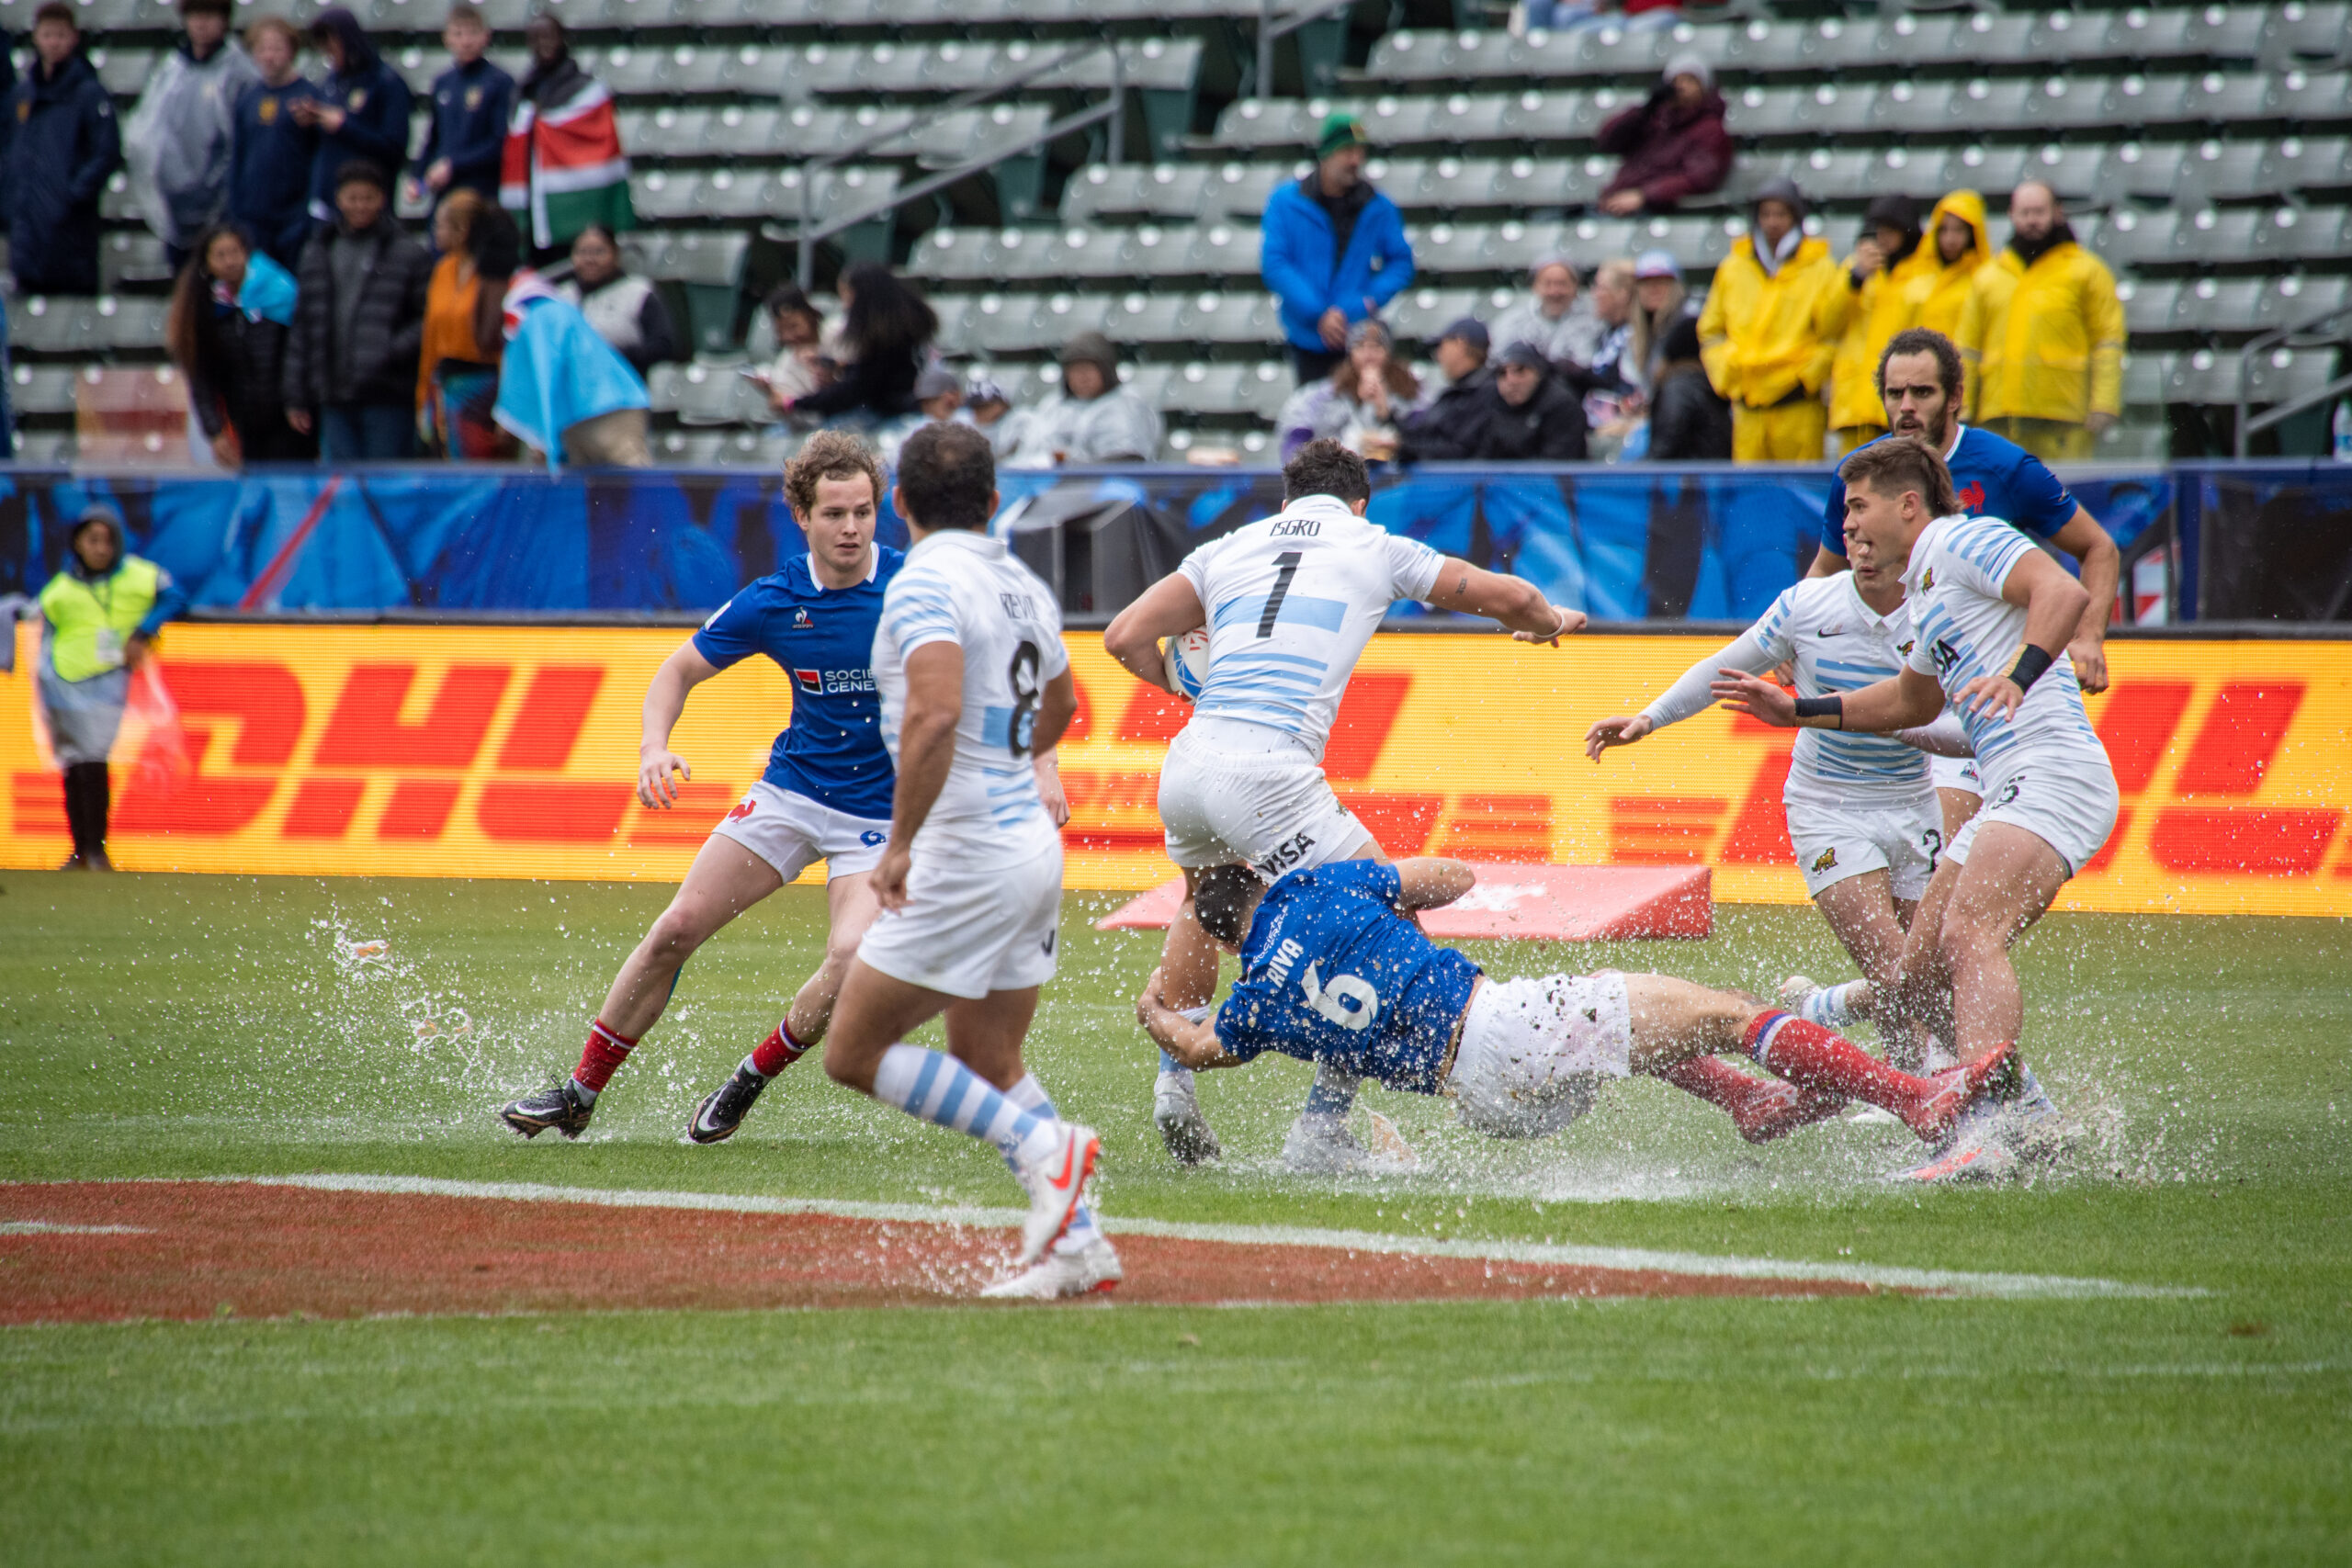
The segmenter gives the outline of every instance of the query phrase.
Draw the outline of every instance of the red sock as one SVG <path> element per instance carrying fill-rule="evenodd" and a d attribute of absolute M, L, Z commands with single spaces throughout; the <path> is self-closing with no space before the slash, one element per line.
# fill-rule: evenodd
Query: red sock
<path fill-rule="evenodd" d="M 1818 1090 L 1806 1090 L 1780 1078 L 1758 1078 L 1713 1056 L 1700 1056 L 1655 1075 L 1695 1096 L 1722 1108 L 1730 1115 L 1743 1138 L 1753 1143 L 1766 1143 L 1798 1128 L 1834 1115 L 1844 1102 L 1843 1096 Z"/>
<path fill-rule="evenodd" d="M 1928 1107 L 1945 1092 L 1939 1085 L 1894 1069 L 1827 1029 L 1784 1012 L 1768 1011 L 1752 1021 L 1743 1036 L 1743 1047 L 1765 1069 L 1803 1088 L 1825 1090 L 1864 1101 L 1894 1113 L 1922 1136 L 1931 1136 L 1940 1123 Z"/>
<path fill-rule="evenodd" d="M 786 1018 L 751 1053 L 750 1061 L 752 1069 L 763 1077 L 772 1077 L 800 1058 L 811 1047 L 793 1036 Z"/>
<path fill-rule="evenodd" d="M 618 1035 L 599 1020 L 593 1022 L 578 1066 L 572 1077 L 581 1087 L 600 1093 L 638 1042 Z"/>

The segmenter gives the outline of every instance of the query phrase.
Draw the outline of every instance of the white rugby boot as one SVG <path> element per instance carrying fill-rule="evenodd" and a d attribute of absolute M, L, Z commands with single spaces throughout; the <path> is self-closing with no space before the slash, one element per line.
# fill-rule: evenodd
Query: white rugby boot
<path fill-rule="evenodd" d="M 1280 1160 L 1284 1169 L 1297 1175 L 1400 1175 L 1418 1169 L 1419 1159 L 1386 1117 L 1368 1111 L 1374 1143 L 1370 1148 L 1357 1139 L 1341 1114 L 1302 1111 L 1287 1133 Z"/>
<path fill-rule="evenodd" d="M 1099 1139 L 1092 1129 L 1074 1123 L 1054 1123 L 1057 1136 L 1040 1156 L 1022 1159 L 1020 1177 L 1030 1197 L 1030 1209 L 1023 1226 L 1023 1264 L 1034 1264 L 1068 1229 L 1100 1156 Z"/>
<path fill-rule="evenodd" d="M 1113 1291 L 1122 1280 L 1125 1273 L 1118 1256 L 1107 1238 L 1098 1235 L 1082 1247 L 1052 1251 L 1032 1267 L 981 1290 L 980 1296 L 995 1299 L 1058 1300 Z"/>
<path fill-rule="evenodd" d="M 1170 1156 L 1180 1165 L 1192 1166 L 1219 1160 L 1222 1147 L 1199 1106 L 1195 1076 L 1188 1070 L 1161 1070 L 1156 1080 L 1154 1093 L 1154 1122 Z"/>

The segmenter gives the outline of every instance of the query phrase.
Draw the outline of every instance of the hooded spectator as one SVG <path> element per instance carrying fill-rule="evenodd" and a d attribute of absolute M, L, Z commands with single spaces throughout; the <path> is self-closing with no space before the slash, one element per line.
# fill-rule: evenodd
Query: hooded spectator
<path fill-rule="evenodd" d="M 1349 356 L 1326 379 L 1300 388 L 1286 400 L 1276 420 L 1282 458 L 1285 462 L 1310 440 L 1330 438 L 1372 461 L 1393 458 L 1399 442 L 1398 421 L 1421 408 L 1425 401 L 1419 380 L 1395 353 L 1393 336 L 1383 323 L 1370 319 L 1354 323 L 1349 333 Z"/>
<path fill-rule="evenodd" d="M 1550 462 L 1584 461 L 1588 455 L 1588 426 L 1579 398 L 1559 380 L 1543 350 L 1531 343 L 1513 343 L 1502 349 L 1488 393 L 1486 428 L 1470 456 L 1473 459 L 1501 462 L 1540 461 Z"/>
<path fill-rule="evenodd" d="M 314 122 L 294 112 L 296 105 L 319 98 L 318 89 L 296 70 L 303 36 L 286 18 L 272 16 L 258 18 L 246 28 L 245 42 L 259 76 L 243 91 L 234 107 L 232 162 L 228 183 L 228 209 L 231 220 L 253 236 L 261 250 L 288 270 L 296 269 L 314 222 L 308 203 L 321 133 Z"/>
<path fill-rule="evenodd" d="M 1261 216 L 1261 276 L 1280 302 L 1280 317 L 1300 385 L 1322 379 L 1346 356 L 1349 324 L 1374 315 L 1412 281 L 1413 260 L 1399 209 L 1363 177 L 1370 143 L 1359 120 L 1336 113 L 1324 119 L 1317 148 L 1317 167 L 1298 182 L 1276 186 Z"/>
<path fill-rule="evenodd" d="M 1936 254 L 1933 278 L 1917 325 L 1954 337 L 1976 272 L 1992 255 L 1983 197 L 1973 190 L 1961 189 L 1947 194 L 1931 211 L 1925 229 L 1925 245 Z"/>
<path fill-rule="evenodd" d="M 1488 413 L 1489 394 L 1494 378 L 1487 364 L 1491 342 L 1487 329 L 1474 318 L 1462 317 L 1443 329 L 1435 345 L 1432 357 L 1450 383 L 1423 408 L 1401 420 L 1397 459 L 1402 462 L 1462 460 L 1473 455 L 1481 443 Z"/>
<path fill-rule="evenodd" d="M 218 462 L 232 469 L 252 463 L 310 461 L 316 457 L 316 444 L 288 424 L 283 385 L 284 359 L 298 294 L 294 278 L 237 229 L 224 224 L 195 236 L 190 260 L 180 272 L 166 321 L 165 342 L 172 360 L 187 378 L 190 407 Z"/>
<path fill-rule="evenodd" d="M 126 125 L 123 141 L 132 198 L 151 231 L 163 241 L 168 264 L 176 271 L 187 258 L 193 240 L 226 213 L 236 106 L 245 90 L 261 79 L 246 52 L 228 38 L 232 0 L 181 0 L 184 34 L 148 83 Z"/>
<path fill-rule="evenodd" d="M 1720 189 L 1730 171 L 1734 150 L 1724 124 L 1725 107 L 1710 65 L 1696 52 L 1682 52 L 1670 59 L 1646 101 L 1612 116 L 1601 128 L 1596 142 L 1601 152 L 1621 156 L 1621 166 L 1601 195 L 1602 210 L 1620 216 L 1671 209 L 1679 200 Z"/>
<path fill-rule="evenodd" d="M 1633 298 L 1621 367 L 1623 378 L 1646 393 L 1652 388 L 1665 334 L 1675 321 L 1687 316 L 1695 321 L 1696 311 L 1690 306 L 1680 266 L 1669 252 L 1655 249 L 1642 253 L 1634 263 Z"/>
<path fill-rule="evenodd" d="M 1028 414 L 1019 445 L 1005 464 L 1010 468 L 1032 468 L 1127 461 L 1149 462 L 1158 457 L 1162 433 L 1161 417 L 1149 402 L 1119 383 L 1117 348 L 1100 332 L 1083 332 L 1073 337 L 1061 352 L 1062 387 Z"/>
<path fill-rule="evenodd" d="M 628 187 L 630 166 L 621 146 L 612 94 L 575 62 L 563 25 L 545 11 L 532 17 L 525 32 L 533 62 L 516 91 L 515 105 L 502 153 L 500 199 L 526 227 L 528 239 L 542 258 L 557 254 L 591 223 L 618 233 L 637 227 Z"/>
<path fill-rule="evenodd" d="M 35 13 L 33 64 L 7 94 L 6 120 L 11 130 L 0 197 L 6 197 L 10 267 L 20 294 L 94 295 L 99 291 L 99 202 L 107 180 L 121 160 L 119 130 L 110 97 L 81 50 L 81 39 L 72 6 L 51 0 Z"/>
<path fill-rule="evenodd" d="M 667 304 L 650 281 L 624 270 L 622 254 L 615 232 L 599 223 L 587 226 L 575 237 L 571 250 L 571 277 L 558 287 L 559 294 L 580 308 L 592 326 L 644 377 L 653 365 L 684 357 Z"/>
<path fill-rule="evenodd" d="M 1802 225 L 1807 207 L 1795 184 L 1782 177 L 1765 184 L 1755 200 L 1751 232 L 1736 243 L 1714 276 L 1699 325 L 1703 357 L 1716 389 L 1732 405 L 1736 461 L 1818 463 L 1824 455 L 1826 409 L 1822 398 L 1848 317 L 1851 292 L 1825 240 L 1806 237 Z"/>
<path fill-rule="evenodd" d="M 2126 321 L 2111 270 L 2077 243 L 2052 186 L 2029 178 L 2011 193 L 2011 242 L 1975 273 L 1955 339 L 1966 364 L 1967 419 L 2017 444 L 2048 464 L 2089 457 L 2096 437 L 2117 421 L 2120 413 Z"/>
<path fill-rule="evenodd" d="M 1700 342 L 1696 321 L 1685 314 L 1676 319 L 1664 333 L 1651 395 L 1647 457 L 1654 461 L 1728 461 L 1733 455 L 1730 406 L 1713 390 L 1700 357 Z"/>
<path fill-rule="evenodd" d="M 1844 267 L 1849 297 L 1846 324 L 1833 365 L 1829 426 L 1837 451 L 1842 455 L 1885 434 L 1883 406 L 1877 389 L 1877 368 L 1885 344 L 1897 333 L 1918 324 L 1921 310 L 1934 286 L 1938 267 L 1933 249 L 1923 245 L 1916 202 L 1900 193 L 1884 193 L 1873 198 L 1866 210 L 1862 234 Z"/>
<path fill-rule="evenodd" d="M 420 345 L 416 395 L 420 430 L 429 451 L 456 459 L 482 460 L 510 455 L 508 442 L 491 417 L 503 346 L 503 305 L 510 280 L 520 265 L 519 233 L 510 217 L 474 190 L 455 190 L 441 203 L 433 219 L 434 243 L 441 254 L 432 270 Z"/>
<path fill-rule="evenodd" d="M 398 170 L 407 158 L 413 96 L 404 80 L 381 58 L 350 10 L 338 6 L 322 11 L 312 24 L 311 39 L 330 70 L 316 96 L 289 99 L 288 109 L 297 120 L 319 131 L 312 166 L 310 207 L 311 219 L 323 225 L 335 223 L 341 170 L 355 162 L 364 162 L 380 170 Z"/>
<path fill-rule="evenodd" d="M 1604 330 L 1589 299 L 1580 293 L 1577 271 L 1569 257 L 1555 253 L 1540 257 L 1529 270 L 1530 295 L 1516 302 L 1493 322 L 1489 332 L 1493 340 L 1506 344 L 1523 342 L 1537 344 L 1555 366 L 1588 367 L 1593 359 Z"/>
<path fill-rule="evenodd" d="M 498 199 L 504 136 L 511 118 L 516 85 L 510 74 L 483 58 L 492 36 L 487 20 L 476 6 L 459 0 L 450 9 L 441 36 L 453 63 L 435 78 L 429 92 L 428 135 L 413 165 L 416 186 L 436 205 L 457 191 L 469 190 L 494 204 Z"/>
<path fill-rule="evenodd" d="M 284 390 L 288 421 L 299 433 L 318 434 L 322 458 L 333 463 L 407 458 L 414 447 L 419 355 L 433 263 L 427 252 L 401 231 L 390 214 L 390 177 L 382 166 L 356 160 L 342 169 L 334 189 L 338 220 L 317 230 L 301 257 L 295 321 L 287 356 Z"/>
<path fill-rule="evenodd" d="M 989 439 L 1000 465 L 1017 448 L 1026 420 L 1013 412 L 1009 395 L 998 382 L 983 374 L 973 377 L 965 389 L 963 405 L 956 416 L 958 422 L 973 425 Z"/>
<path fill-rule="evenodd" d="M 848 269 L 836 286 L 844 305 L 841 351 L 849 357 L 831 383 L 804 396 L 778 403 L 778 412 L 818 416 L 829 423 L 877 423 L 912 412 L 914 381 L 928 364 L 938 328 L 938 317 L 919 293 L 880 263 L 861 263 Z"/>

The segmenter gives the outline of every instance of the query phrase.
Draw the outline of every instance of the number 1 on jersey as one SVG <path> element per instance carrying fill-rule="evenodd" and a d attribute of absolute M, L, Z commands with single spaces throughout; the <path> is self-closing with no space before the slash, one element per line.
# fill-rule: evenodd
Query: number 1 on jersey
<path fill-rule="evenodd" d="M 1300 551 L 1283 552 L 1275 559 L 1280 570 L 1262 614 L 1256 634 L 1257 638 L 1270 638 L 1272 635 L 1284 600 L 1303 558 Z"/>

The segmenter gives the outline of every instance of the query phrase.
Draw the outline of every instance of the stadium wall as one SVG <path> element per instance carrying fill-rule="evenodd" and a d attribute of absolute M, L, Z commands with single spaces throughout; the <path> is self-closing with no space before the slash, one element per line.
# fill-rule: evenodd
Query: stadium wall
<path fill-rule="evenodd" d="M 696 768 L 678 810 L 648 811 L 633 799 L 640 697 L 679 632 L 664 628 L 192 625 L 172 628 L 164 643 L 162 695 L 143 682 L 118 748 L 114 857 L 125 869 L 318 875 L 360 874 L 671 881 L 680 878 L 710 826 L 759 774 L 792 701 L 789 679 L 763 661 L 747 661 L 696 691 L 673 743 Z M 1379 636 L 1360 666 L 1326 758 L 1333 784 L 1393 853 L 1440 852 L 1491 861 L 1711 865 L 1723 901 L 1801 902 L 1779 801 L 1791 736 L 1716 711 L 1591 764 L 1579 752 L 1591 719 L 1637 708 L 1713 645 L 1696 637 L 1607 635 L 1540 649 L 1494 636 L 1431 637 Z M 2062 897 L 2061 908 L 2119 911 L 2352 916 L 2352 642 L 2132 640 L 2110 644 L 2114 685 L 2090 705 L 2122 785 L 2124 815 L 2108 847 Z M 1159 761 L 1187 710 L 1120 671 L 1089 633 L 1068 637 L 1081 702 L 1061 767 L 1075 815 L 1067 833 L 1072 887 L 1136 890 L 1169 877 L 1154 806 Z M 0 770 L 8 780 L 0 866 L 53 866 L 68 850 L 59 779 L 48 763 L 33 697 L 36 628 L 20 626 L 15 671 L 0 676 Z"/>

